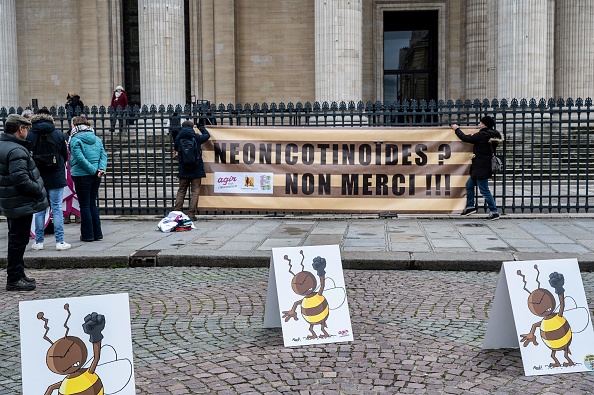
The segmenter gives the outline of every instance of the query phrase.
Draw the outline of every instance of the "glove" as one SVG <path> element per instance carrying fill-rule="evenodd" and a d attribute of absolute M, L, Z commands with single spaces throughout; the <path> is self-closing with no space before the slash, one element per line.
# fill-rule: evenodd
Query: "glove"
<path fill-rule="evenodd" d="M 90 335 L 90 342 L 95 343 L 100 342 L 104 337 L 101 333 L 105 326 L 105 319 L 103 315 L 94 312 L 87 315 L 84 319 L 84 323 L 82 326 L 85 333 Z"/>
<path fill-rule="evenodd" d="M 561 294 L 565 291 L 563 287 L 564 283 L 564 276 L 558 272 L 554 272 L 549 275 L 549 283 L 555 290 L 556 294 Z"/>
<path fill-rule="evenodd" d="M 312 267 L 317 271 L 318 276 L 324 276 L 326 272 L 325 273 L 326 262 L 325 258 L 321 258 L 320 256 L 314 258 Z"/>

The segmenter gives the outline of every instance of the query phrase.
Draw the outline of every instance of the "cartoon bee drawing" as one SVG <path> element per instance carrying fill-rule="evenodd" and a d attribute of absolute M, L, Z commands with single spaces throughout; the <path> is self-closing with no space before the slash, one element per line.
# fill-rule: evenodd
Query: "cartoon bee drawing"
<path fill-rule="evenodd" d="M 316 278 L 314 274 L 305 270 L 304 262 L 305 257 L 302 249 L 300 253 L 302 257 L 301 263 L 302 271 L 296 274 L 292 271 L 291 259 L 285 254 L 284 259 L 289 263 L 289 271 L 293 276 L 291 283 L 291 287 L 295 293 L 304 297 L 295 302 L 290 310 L 282 312 L 286 323 L 292 318 L 297 322 L 297 308 L 301 305 L 301 314 L 304 319 L 309 325 L 309 330 L 310 334 L 305 338 L 309 340 L 318 338 L 323 339 L 328 338 L 331 336 L 327 331 L 327 321 L 330 314 L 330 310 L 336 310 L 343 304 L 346 299 L 346 293 L 345 289 L 334 286 L 326 290 L 326 295 L 324 295 L 327 280 L 335 284 L 331 278 L 326 278 L 326 259 L 318 256 L 313 259 L 312 267 L 316 271 L 320 281 L 320 286 L 318 287 Z M 313 330 L 316 325 L 320 326 L 321 335 L 319 335 Z M 328 300 L 325 296 L 329 296 Z"/>
<path fill-rule="evenodd" d="M 65 336 L 53 342 L 47 337 L 50 328 L 43 312 L 37 314 L 38 319 L 44 321 L 45 332 L 43 336 L 51 345 L 46 354 L 46 364 L 51 371 L 62 376 L 67 376 L 63 380 L 48 386 L 45 395 L 51 395 L 57 389 L 59 395 L 106 395 L 118 392 L 125 388 L 132 376 L 132 362 L 127 359 L 118 359 L 114 348 L 108 345 L 100 346 L 103 339 L 102 333 L 106 323 L 104 316 L 95 312 L 87 315 L 82 326 L 84 333 L 88 334 L 93 347 L 93 358 L 85 363 L 88 353 L 86 343 L 76 336 L 68 336 L 70 329 L 67 324 L 71 316 L 70 307 L 67 302 L 63 308 L 69 313 L 63 325 L 66 329 Z M 102 372 L 107 370 L 103 367 L 111 364 L 110 369 L 119 371 L 117 383 L 110 383 L 112 388 L 120 388 L 107 391 L 97 372 L 100 367 Z M 109 357 L 107 362 L 103 364 L 98 364 L 102 354 Z"/>
<path fill-rule="evenodd" d="M 536 280 L 538 288 L 531 292 L 527 289 L 526 277 L 518 270 L 517 275 L 523 278 L 524 285 L 523 289 L 529 294 L 527 302 L 529 310 L 535 315 L 543 319 L 533 324 L 529 333 L 519 335 L 525 348 L 531 343 L 538 346 L 535 330 L 540 327 L 540 336 L 544 344 L 552 351 L 550 356 L 554 362 L 548 364 L 550 368 L 561 366 L 559 361 L 556 356 L 557 351 L 563 351 L 566 362 L 561 365 L 565 367 L 574 366 L 575 364 L 570 357 L 571 353 L 570 347 L 573 335 L 584 330 L 589 325 L 589 315 L 586 310 L 586 323 L 582 317 L 585 308 L 577 307 L 574 298 L 566 297 L 564 288 L 565 280 L 563 274 L 555 272 L 549 274 L 549 283 L 559 298 L 558 311 L 554 295 L 548 290 L 541 287 L 539 279 L 540 273 L 537 265 L 533 265 L 537 272 Z M 583 328 L 573 331 L 568 319 L 571 314 L 571 324 L 577 324 L 576 328 Z M 573 302 L 569 309 L 565 302 Z"/>

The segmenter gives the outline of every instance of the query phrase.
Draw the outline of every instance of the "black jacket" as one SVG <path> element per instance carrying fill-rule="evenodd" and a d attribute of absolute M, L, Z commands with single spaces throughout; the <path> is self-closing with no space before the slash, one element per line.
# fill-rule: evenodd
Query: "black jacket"
<path fill-rule="evenodd" d="M 58 189 L 66 187 L 66 177 L 65 166 L 68 156 L 68 150 L 65 142 L 63 133 L 55 128 L 53 119 L 50 115 L 42 114 L 37 114 L 32 117 L 32 126 L 26 138 L 30 143 L 30 147 L 33 147 L 38 136 L 42 134 L 48 134 L 50 139 L 60 148 L 60 155 L 58 159 L 58 164 L 57 168 L 51 169 L 39 169 L 46 189 Z"/>
<path fill-rule="evenodd" d="M 29 152 L 27 141 L 14 136 L 10 134 L 2 133 L 0 136 L 0 205 L 4 215 L 8 218 L 17 218 L 36 213 L 45 210 L 48 206 L 44 184 L 39 172 Z"/>
<path fill-rule="evenodd" d="M 76 95 L 69 99 L 65 105 L 67 111 L 69 107 L 74 115 L 77 111 L 77 108 L 80 113 L 82 113 L 83 112 L 84 104 L 79 95 Z"/>
<path fill-rule="evenodd" d="M 455 132 L 458 138 L 464 142 L 473 144 L 473 153 L 472 164 L 470 170 L 470 177 L 478 179 L 487 179 L 492 176 L 491 163 L 492 152 L 495 152 L 498 144 L 502 139 L 501 133 L 493 129 L 484 128 L 473 134 L 464 134 L 459 128 L 455 130 Z M 492 151 L 490 146 L 492 146 L 493 151 Z"/>
<path fill-rule="evenodd" d="M 180 139 L 195 139 L 197 143 L 199 160 L 195 167 L 190 169 L 183 167 L 181 163 L 179 165 L 179 169 L 178 178 L 183 179 L 203 178 L 206 177 L 202 155 L 201 145 L 209 139 L 210 135 L 204 126 L 200 125 L 198 128 L 202 134 L 198 134 L 194 132 L 193 128 L 189 127 L 183 127 L 175 139 L 174 147 L 175 151 L 179 151 Z"/>

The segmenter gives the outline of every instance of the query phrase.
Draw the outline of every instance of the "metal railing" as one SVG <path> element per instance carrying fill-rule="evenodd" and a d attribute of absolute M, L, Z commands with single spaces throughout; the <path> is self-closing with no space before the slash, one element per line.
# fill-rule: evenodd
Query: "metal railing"
<path fill-rule="evenodd" d="M 104 214 L 164 214 L 170 210 L 175 199 L 177 166 L 172 157 L 172 142 L 169 136 L 169 126 L 172 120 L 190 119 L 208 124 L 247 126 L 294 126 L 307 127 L 330 126 L 358 127 L 445 126 L 455 123 L 463 126 L 478 125 L 481 116 L 490 115 L 497 120 L 497 129 L 506 137 L 498 153 L 505 158 L 505 171 L 494 178 L 494 196 L 503 212 L 521 213 L 528 212 L 551 212 L 568 213 L 589 212 L 594 202 L 594 189 L 590 180 L 594 167 L 591 159 L 592 99 L 581 100 L 493 100 L 424 101 L 348 103 L 301 103 L 214 105 L 198 104 L 182 106 L 137 106 L 115 111 L 110 107 L 85 107 L 83 111 L 104 143 L 109 159 L 108 173 L 100 192 L 100 207 Z M 65 131 L 69 130 L 68 121 L 74 114 L 62 107 L 49 108 L 58 127 Z M 22 113 L 22 108 L 0 108 L 0 129 L 9 113 Z"/>

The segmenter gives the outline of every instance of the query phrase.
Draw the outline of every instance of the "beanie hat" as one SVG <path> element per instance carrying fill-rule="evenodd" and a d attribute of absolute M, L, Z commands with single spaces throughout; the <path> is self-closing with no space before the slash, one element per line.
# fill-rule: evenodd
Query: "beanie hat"
<path fill-rule="evenodd" d="M 488 128 L 490 129 L 494 129 L 496 125 L 496 124 L 495 120 L 491 117 L 490 116 L 486 116 L 482 118 L 481 117 L 480 122 Z"/>
<path fill-rule="evenodd" d="M 124 91 L 124 88 L 121 86 L 120 85 L 116 86 L 115 90 L 122 89 L 120 90 Z"/>
<path fill-rule="evenodd" d="M 16 114 L 11 114 L 7 117 L 6 122 L 7 123 L 17 123 L 23 125 L 31 125 L 31 122 L 24 117 L 20 115 Z"/>

